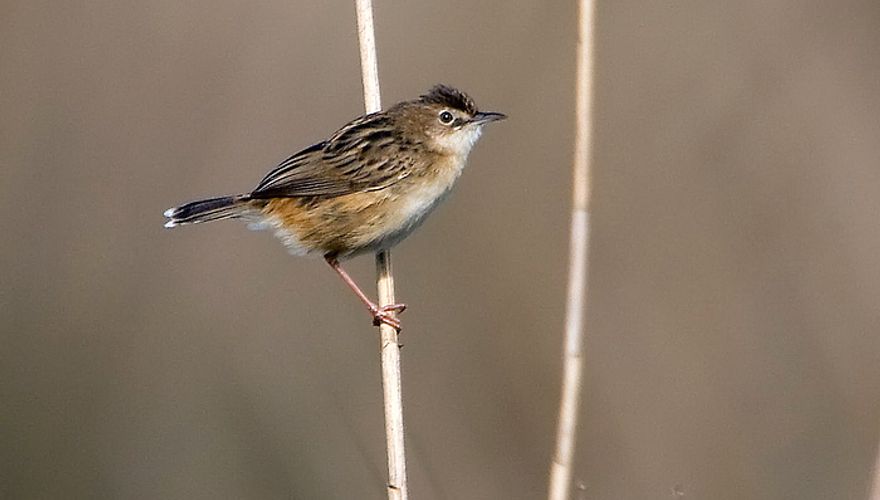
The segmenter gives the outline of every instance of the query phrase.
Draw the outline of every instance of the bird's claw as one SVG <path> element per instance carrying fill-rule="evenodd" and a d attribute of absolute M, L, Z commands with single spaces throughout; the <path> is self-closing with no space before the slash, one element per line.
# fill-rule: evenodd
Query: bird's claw
<path fill-rule="evenodd" d="M 379 326 L 383 323 L 392 327 L 399 333 L 401 330 L 401 321 L 394 316 L 395 313 L 402 313 L 406 308 L 406 304 L 390 304 L 392 305 L 380 306 L 375 306 L 370 309 L 373 316 L 373 326 Z"/>

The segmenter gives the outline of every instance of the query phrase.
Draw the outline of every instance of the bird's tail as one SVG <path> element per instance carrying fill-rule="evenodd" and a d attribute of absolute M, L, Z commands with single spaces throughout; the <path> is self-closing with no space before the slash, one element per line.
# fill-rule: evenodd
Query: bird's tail
<path fill-rule="evenodd" d="M 186 224 L 192 224 L 246 216 L 254 210 L 247 195 L 235 195 L 208 199 L 191 202 L 178 207 L 169 209 L 163 213 L 169 219 L 164 226 L 168 228 Z"/>

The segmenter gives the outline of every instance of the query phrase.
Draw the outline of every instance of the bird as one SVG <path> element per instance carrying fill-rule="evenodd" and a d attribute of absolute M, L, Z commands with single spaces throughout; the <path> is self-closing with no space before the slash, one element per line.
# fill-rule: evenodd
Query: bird
<path fill-rule="evenodd" d="M 400 102 L 383 111 L 366 114 L 347 123 L 329 137 L 288 157 L 268 173 L 251 192 L 194 201 L 164 211 L 167 228 L 227 219 L 242 219 L 253 229 L 266 229 L 274 232 L 292 255 L 320 255 L 366 306 L 376 327 L 384 323 L 400 331 L 402 325 L 396 315 L 406 308 L 405 304 L 378 305 L 369 298 L 341 266 L 340 261 L 365 253 L 387 250 L 409 236 L 447 196 L 466 166 L 468 156 L 487 124 L 508 118 L 503 113 L 479 111 L 473 99 L 465 93 L 451 86 L 438 84 L 416 99 Z"/>

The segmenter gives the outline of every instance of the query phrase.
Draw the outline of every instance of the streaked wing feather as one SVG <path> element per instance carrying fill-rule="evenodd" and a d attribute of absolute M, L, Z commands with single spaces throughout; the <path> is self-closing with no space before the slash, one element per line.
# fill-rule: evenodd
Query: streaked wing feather
<path fill-rule="evenodd" d="M 412 162 L 398 154 L 377 154 L 375 148 L 389 145 L 394 139 L 392 127 L 387 117 L 381 114 L 370 114 L 355 120 L 338 131 L 328 140 L 314 145 L 293 155 L 280 164 L 265 177 L 251 194 L 252 198 L 316 196 L 336 196 L 385 188 L 405 177 Z"/>

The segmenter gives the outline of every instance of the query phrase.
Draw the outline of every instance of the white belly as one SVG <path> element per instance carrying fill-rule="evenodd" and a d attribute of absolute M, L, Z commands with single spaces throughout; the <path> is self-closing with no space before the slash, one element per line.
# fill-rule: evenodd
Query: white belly
<path fill-rule="evenodd" d="M 431 212 L 447 197 L 465 165 L 465 161 L 461 160 L 444 166 L 432 181 L 416 186 L 411 185 L 393 201 L 393 208 L 389 213 L 387 227 L 395 228 L 378 241 L 376 246 L 382 248 L 390 248 L 405 238 L 414 230 L 420 226 Z"/>

